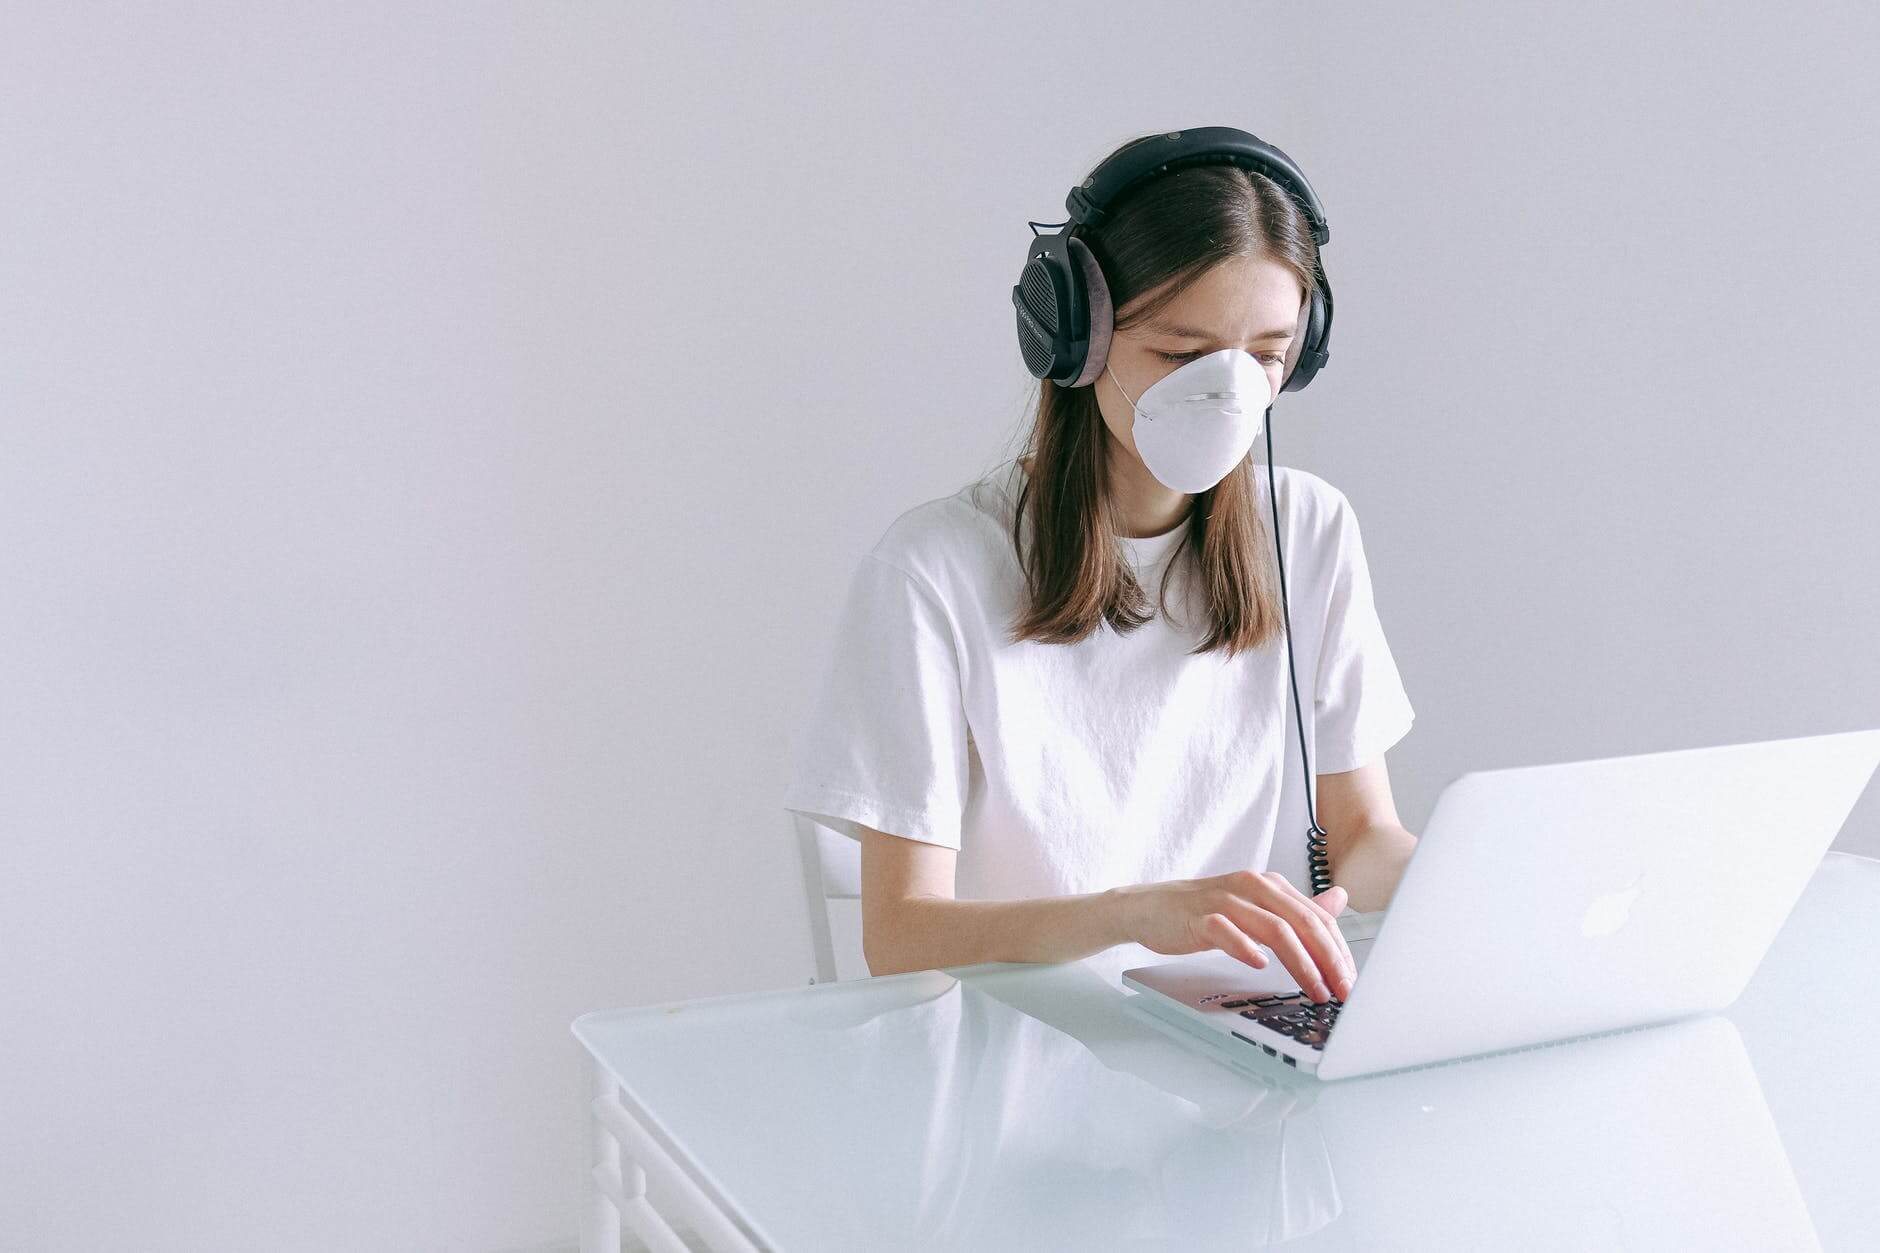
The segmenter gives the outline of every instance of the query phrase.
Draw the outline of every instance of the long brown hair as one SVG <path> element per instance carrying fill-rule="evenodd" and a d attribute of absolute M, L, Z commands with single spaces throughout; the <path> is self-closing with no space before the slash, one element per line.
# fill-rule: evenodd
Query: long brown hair
<path fill-rule="evenodd" d="M 1121 634 L 1131 632 L 1151 619 L 1154 611 L 1121 551 L 1119 516 L 1109 489 L 1107 444 L 1110 440 L 1093 384 L 1073 389 L 1044 378 L 1025 449 L 1030 473 L 1021 472 L 1011 537 L 1027 586 L 1026 604 L 1010 633 L 1011 642 L 1067 643 L 1084 639 L 1104 621 Z M 1315 283 L 1316 245 L 1304 215 L 1285 190 L 1265 175 L 1218 163 L 1186 168 L 1136 184 L 1115 201 L 1100 232 L 1074 228 L 1101 266 L 1112 300 L 1118 333 L 1156 314 L 1214 265 L 1229 258 L 1264 257 L 1289 269 L 1307 293 Z M 1258 648 L 1282 632 L 1282 611 L 1270 533 L 1250 479 L 1256 465 L 1249 456 L 1214 487 L 1194 495 L 1182 539 L 1163 573 L 1156 603 L 1166 615 L 1169 582 L 1184 555 L 1192 560 L 1210 627 L 1192 654 Z M 1168 288 L 1123 315 L 1130 301 L 1165 284 Z"/>

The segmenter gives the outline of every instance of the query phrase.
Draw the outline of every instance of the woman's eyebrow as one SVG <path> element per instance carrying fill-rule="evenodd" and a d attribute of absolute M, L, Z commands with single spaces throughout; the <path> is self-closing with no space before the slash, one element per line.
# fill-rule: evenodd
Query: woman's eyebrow
<path fill-rule="evenodd" d="M 1168 323 L 1157 318 L 1148 322 L 1148 330 L 1173 337 L 1195 339 L 1207 339 L 1212 337 L 1209 332 L 1185 326 Z M 1254 343 L 1263 340 L 1290 338 L 1295 328 L 1290 326 L 1267 330 L 1257 333 L 1254 337 Z"/>

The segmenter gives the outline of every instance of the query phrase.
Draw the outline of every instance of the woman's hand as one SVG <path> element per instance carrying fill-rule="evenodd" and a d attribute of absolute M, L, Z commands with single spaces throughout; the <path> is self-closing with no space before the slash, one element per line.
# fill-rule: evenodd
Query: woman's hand
<path fill-rule="evenodd" d="M 1277 871 L 1257 872 L 1246 870 L 1206 878 L 1160 882 L 1112 889 L 1121 898 L 1125 929 L 1129 939 L 1163 955 L 1184 955 L 1217 948 L 1261 970 L 1270 961 L 1259 945 L 1272 949 L 1307 994 L 1320 1001 L 1348 996 L 1357 971 L 1335 917 L 1346 905 L 1346 891 L 1338 885 L 1315 897 L 1308 897 Z"/>

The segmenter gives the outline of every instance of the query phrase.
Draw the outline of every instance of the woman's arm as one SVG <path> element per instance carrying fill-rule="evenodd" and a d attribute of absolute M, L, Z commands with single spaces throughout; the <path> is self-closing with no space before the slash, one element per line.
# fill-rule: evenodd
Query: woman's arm
<path fill-rule="evenodd" d="M 1335 884 L 1346 889 L 1351 909 L 1361 912 L 1383 910 L 1389 905 L 1417 843 L 1416 837 L 1400 824 L 1383 756 L 1353 771 L 1318 775 L 1317 815 L 1326 831 L 1328 855 Z"/>
<path fill-rule="evenodd" d="M 1123 886 L 1085 895 L 1002 901 L 958 901 L 953 895 L 954 850 L 863 828 L 862 873 L 865 957 L 873 975 L 992 962 L 1067 963 L 1121 943 L 1137 942 L 1157 953 L 1179 955 L 1217 948 L 1260 970 L 1277 958 L 1316 1001 L 1348 994 L 1355 973 L 1349 949 L 1338 930 L 1335 915 L 1343 906 L 1344 889 L 1335 886 L 1324 898 L 1308 898 L 1276 872 L 1242 871 L 1202 878 Z"/>
<path fill-rule="evenodd" d="M 1417 838 L 1400 825 L 1364 827 L 1348 837 L 1343 851 L 1335 855 L 1333 863 L 1336 884 L 1345 887 L 1353 909 L 1359 912 L 1372 912 L 1388 908 L 1416 846 Z"/>
<path fill-rule="evenodd" d="M 956 851 L 948 847 L 907 839 L 864 827 L 861 863 L 864 956 L 872 976 L 989 962 L 1062 962 L 1076 960 L 1126 941 L 1120 900 L 1114 892 L 1008 901 L 960 901 L 954 898 Z"/>

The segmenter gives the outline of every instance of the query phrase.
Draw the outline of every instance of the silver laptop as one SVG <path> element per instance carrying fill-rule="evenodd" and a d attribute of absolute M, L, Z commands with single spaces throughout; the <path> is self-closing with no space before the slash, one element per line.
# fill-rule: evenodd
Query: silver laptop
<path fill-rule="evenodd" d="M 1442 791 L 1387 911 L 1340 918 L 1359 973 L 1347 1001 L 1316 1006 L 1275 956 L 1259 971 L 1217 949 L 1123 972 L 1142 1008 L 1323 1079 L 1364 1075 L 1599 1034 L 1721 1009 L 1739 996 L 1880 763 L 1880 728 L 1772 741 L 1465 773 Z"/>

